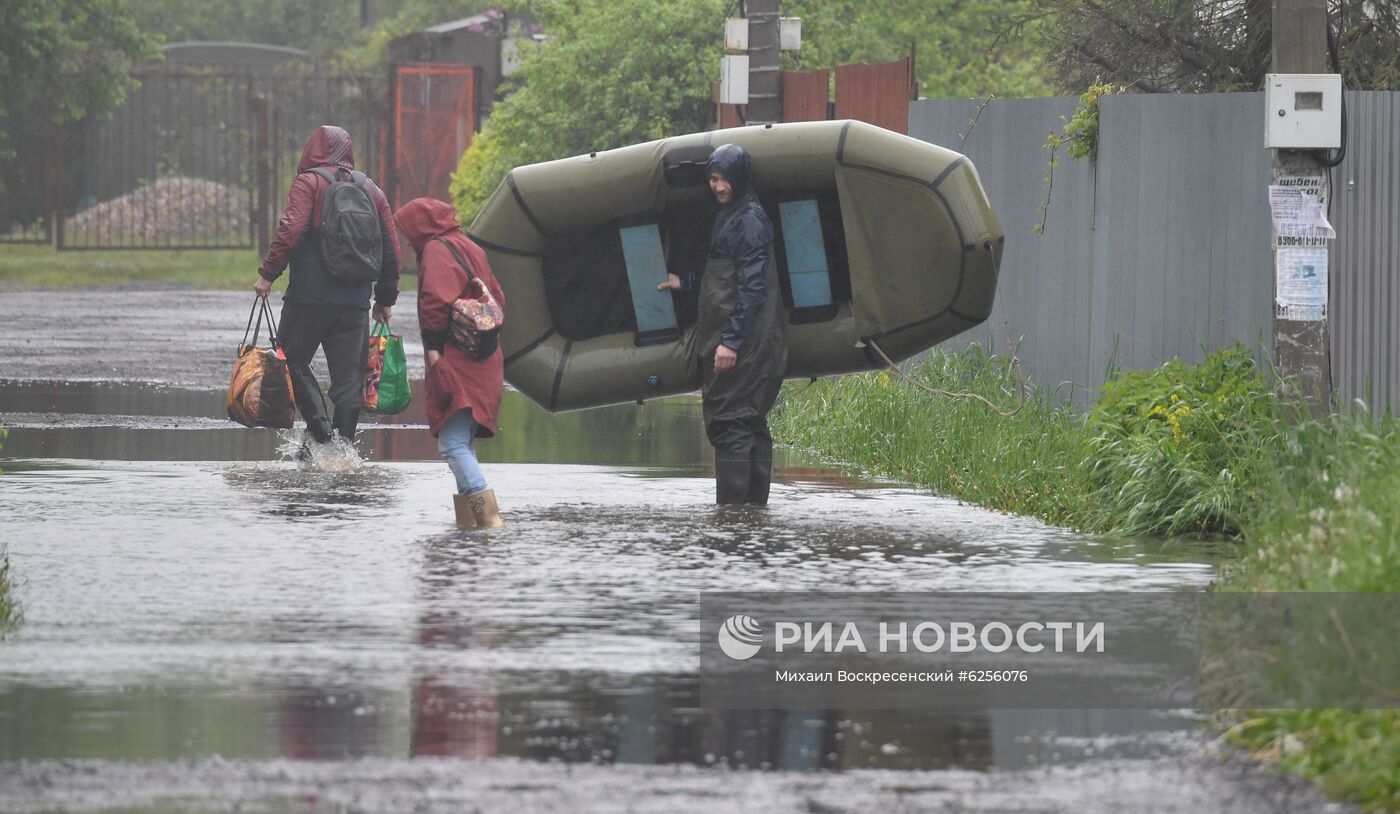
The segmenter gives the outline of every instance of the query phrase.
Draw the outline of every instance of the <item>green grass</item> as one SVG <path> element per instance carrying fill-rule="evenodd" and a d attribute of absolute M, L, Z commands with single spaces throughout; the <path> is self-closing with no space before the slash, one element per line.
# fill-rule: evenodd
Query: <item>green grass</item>
<path fill-rule="evenodd" d="M 0 289 L 89 288 L 151 286 L 212 290 L 250 290 L 257 280 L 257 270 L 262 258 L 252 250 L 82 250 L 58 251 L 50 246 L 0 245 Z M 411 290 L 416 287 L 416 276 L 405 274 L 399 279 L 402 290 Z M 286 273 L 276 283 L 277 290 L 285 286 Z"/>
<path fill-rule="evenodd" d="M 1056 404 L 1043 388 L 1033 387 L 1024 409 L 1007 419 L 972 401 L 934 396 L 882 371 L 786 387 L 772 421 L 775 439 L 829 459 L 995 509 L 1025 514 L 1081 530 L 1126 536 L 1183 534 L 1230 539 L 1237 555 L 1221 567 L 1219 591 L 1400 591 L 1400 419 L 1347 412 L 1316 421 L 1302 419 L 1303 410 L 1278 400 L 1271 382 L 1242 347 L 1213 352 L 1200 366 L 1173 362 L 1151 371 L 1120 371 L 1112 377 L 1091 409 L 1081 412 Z M 1400 811 L 1400 710 L 1253 710 L 1224 716 L 1231 739 L 1265 759 L 1315 780 L 1326 793 L 1376 811 Z M 1006 408 L 1014 403 L 1010 360 L 973 348 L 957 355 L 936 351 L 910 373 L 932 388 L 981 393 Z"/>
<path fill-rule="evenodd" d="M 58 251 L 49 246 L 6 245 L 0 248 L 0 285 L 9 288 L 75 288 L 120 287 L 151 284 L 214 290 L 235 290 L 252 287 L 261 258 L 252 250 L 184 250 Z"/>

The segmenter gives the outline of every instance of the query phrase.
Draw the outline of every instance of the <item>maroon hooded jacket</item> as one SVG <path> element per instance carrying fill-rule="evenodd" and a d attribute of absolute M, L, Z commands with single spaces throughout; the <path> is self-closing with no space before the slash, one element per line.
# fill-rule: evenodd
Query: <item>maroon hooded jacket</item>
<path fill-rule="evenodd" d="M 417 198 L 404 205 L 393 215 L 397 225 L 417 253 L 419 273 L 418 316 L 425 350 L 441 350 L 441 358 L 428 373 L 425 384 L 427 395 L 426 413 L 431 431 L 435 437 L 447 419 L 461 409 L 470 409 L 478 426 L 477 437 L 489 437 L 495 434 L 503 384 L 503 357 L 499 348 L 486 359 L 476 360 L 448 340 L 451 303 L 467 292 L 470 277 L 439 238 L 448 241 L 470 266 L 472 271 L 488 288 L 502 308 L 506 309 L 505 297 L 491 269 L 484 251 L 461 231 L 454 207 L 436 199 Z"/>
<path fill-rule="evenodd" d="M 314 304 L 332 304 L 369 308 L 369 284 L 346 286 L 333 283 L 321 267 L 319 249 L 308 236 L 312 216 L 321 211 L 323 196 L 331 182 L 317 173 L 308 171 L 316 167 L 354 169 L 353 147 L 349 134 L 339 126 L 322 125 L 313 131 L 306 144 L 274 237 L 258 273 L 264 278 L 274 281 L 291 262 L 293 272 L 286 295 L 288 299 Z M 372 180 L 366 179 L 366 187 L 378 210 L 386 239 L 380 276 L 374 287 L 374 299 L 378 305 L 393 306 L 398 296 L 399 252 L 390 207 L 385 195 Z"/>

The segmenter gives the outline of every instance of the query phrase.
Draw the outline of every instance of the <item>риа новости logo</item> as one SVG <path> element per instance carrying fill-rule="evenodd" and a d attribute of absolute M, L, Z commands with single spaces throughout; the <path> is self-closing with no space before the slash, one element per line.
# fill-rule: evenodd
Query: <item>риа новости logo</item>
<path fill-rule="evenodd" d="M 722 651 L 731 659 L 743 661 L 757 654 L 761 647 L 762 639 L 762 627 L 755 619 L 746 615 L 735 615 L 728 618 L 720 628 L 717 639 Z"/>

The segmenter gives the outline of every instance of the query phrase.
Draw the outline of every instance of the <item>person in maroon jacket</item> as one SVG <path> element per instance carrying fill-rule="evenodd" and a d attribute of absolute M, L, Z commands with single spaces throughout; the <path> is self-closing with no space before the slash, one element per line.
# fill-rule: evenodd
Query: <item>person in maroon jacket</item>
<path fill-rule="evenodd" d="M 457 482 L 454 506 L 458 526 L 503 527 L 494 491 L 489 488 L 475 454 L 474 439 L 495 435 L 503 385 L 503 358 L 499 347 L 488 357 L 477 360 L 449 340 L 450 307 L 468 291 L 470 276 L 463 263 L 484 283 L 503 310 L 506 306 L 504 295 L 491 269 L 484 251 L 462 232 L 452 205 L 435 199 L 419 198 L 409 201 L 393 215 L 398 226 L 417 254 L 419 271 L 418 314 L 425 355 L 426 411 L 430 429 Z"/>
<path fill-rule="evenodd" d="M 334 280 L 323 266 L 319 230 L 314 224 L 331 181 L 313 169 L 322 168 L 334 176 L 355 169 L 351 136 L 340 127 L 326 125 L 317 128 L 308 139 L 270 248 L 258 271 L 257 294 L 266 298 L 274 282 L 290 262 L 291 272 L 284 298 L 278 337 L 288 361 L 296 403 L 314 440 L 323 444 L 331 441 L 333 431 L 347 441 L 354 441 L 361 405 L 361 391 L 368 353 L 368 324 L 364 315 L 370 308 L 371 287 L 374 295 L 373 319 L 387 324 L 398 295 L 399 256 L 389 203 L 383 192 L 367 177 L 364 184 L 380 215 L 382 258 L 378 280 L 345 283 Z M 330 376 L 330 398 L 334 408 L 333 417 L 328 417 L 323 393 L 310 366 L 318 347 L 323 349 Z M 310 448 L 304 443 L 298 460 L 309 460 Z"/>

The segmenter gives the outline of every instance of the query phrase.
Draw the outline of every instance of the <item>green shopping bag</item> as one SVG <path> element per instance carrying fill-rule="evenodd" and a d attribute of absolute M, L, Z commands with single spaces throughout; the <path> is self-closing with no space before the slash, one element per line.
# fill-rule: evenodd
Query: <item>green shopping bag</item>
<path fill-rule="evenodd" d="M 379 415 L 394 415 L 407 410 L 411 400 L 411 392 L 408 379 L 406 360 L 402 338 L 391 333 L 387 323 L 376 323 L 369 339 L 369 359 L 364 381 L 362 407 L 365 411 Z"/>

